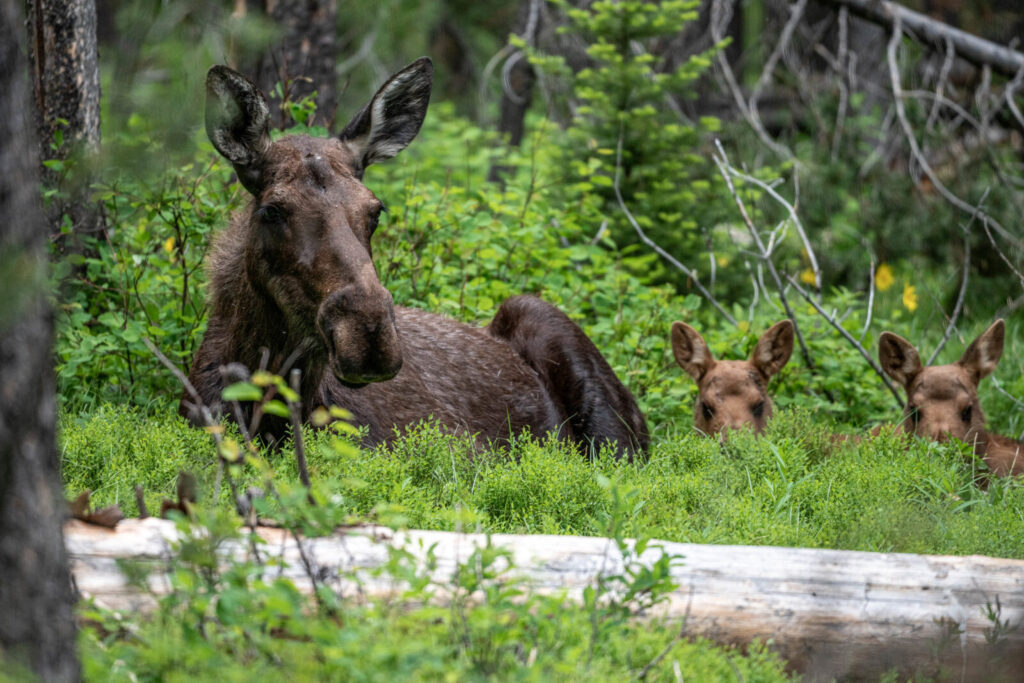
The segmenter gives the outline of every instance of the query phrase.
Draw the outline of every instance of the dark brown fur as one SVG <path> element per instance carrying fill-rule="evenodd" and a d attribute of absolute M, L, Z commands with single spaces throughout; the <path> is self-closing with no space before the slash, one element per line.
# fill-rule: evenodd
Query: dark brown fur
<path fill-rule="evenodd" d="M 998 476 L 1024 474 L 1024 445 L 1011 439 L 987 431 L 977 391 L 980 381 L 994 371 L 1002 354 L 1006 324 L 1000 318 L 966 349 L 962 357 L 956 363 L 938 366 L 923 366 L 916 349 L 910 342 L 890 332 L 883 332 L 879 340 L 879 358 L 884 371 L 906 389 L 908 398 L 900 428 L 904 432 L 942 442 L 952 437 L 973 445 L 975 453 L 983 458 L 991 471 Z"/>
<path fill-rule="evenodd" d="M 425 113 L 431 74 L 429 60 L 419 60 L 391 78 L 336 140 L 292 135 L 271 143 L 266 128 L 266 106 L 255 87 L 236 72 L 214 66 L 208 79 L 207 131 L 216 148 L 232 163 L 254 200 L 217 239 L 210 259 L 211 311 L 208 328 L 189 375 L 206 406 L 221 411 L 222 368 L 231 362 L 257 368 L 265 348 L 269 353 L 269 370 L 280 373 L 290 355 L 302 373 L 301 395 L 306 418 L 317 405 L 337 405 L 352 411 L 355 424 L 367 426 L 369 444 L 389 441 L 398 429 L 432 417 L 448 429 L 476 434 L 482 441 L 503 441 L 522 431 L 539 437 L 551 432 L 588 446 L 614 443 L 619 454 L 644 450 L 648 441 L 645 423 L 633 399 L 589 339 L 565 314 L 535 297 L 515 297 L 505 302 L 488 328 L 475 328 L 431 313 L 393 306 L 373 267 L 370 242 L 382 204 L 360 181 L 366 165 L 395 155 L 416 135 Z M 182 397 L 181 412 L 197 423 L 199 416 L 187 395 Z M 285 424 L 270 420 L 264 434 L 280 438 Z"/>

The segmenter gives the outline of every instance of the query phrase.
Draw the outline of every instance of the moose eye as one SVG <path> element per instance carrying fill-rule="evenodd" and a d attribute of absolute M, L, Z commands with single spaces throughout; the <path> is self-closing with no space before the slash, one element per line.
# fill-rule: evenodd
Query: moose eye
<path fill-rule="evenodd" d="M 706 420 L 711 420 L 714 415 L 714 410 L 707 404 L 701 401 L 701 408 L 703 416 Z"/>
<path fill-rule="evenodd" d="M 258 220 L 265 225 L 279 225 L 285 222 L 286 218 L 286 213 L 282 208 L 276 205 L 265 205 L 258 208 L 255 213 Z"/>
<path fill-rule="evenodd" d="M 765 402 L 761 401 L 754 406 L 751 410 L 753 417 L 760 419 L 763 415 L 765 406 Z"/>
<path fill-rule="evenodd" d="M 380 203 L 375 211 L 371 214 L 368 226 L 368 230 L 370 235 L 374 234 L 379 222 L 381 215 L 389 212 L 385 204 Z"/>
<path fill-rule="evenodd" d="M 972 406 L 969 405 L 961 411 L 961 415 L 960 416 L 963 422 L 968 423 L 971 421 L 972 415 Z"/>
<path fill-rule="evenodd" d="M 907 404 L 907 410 L 909 415 L 915 427 L 919 424 L 920 420 L 920 411 L 918 407 L 911 404 Z"/>

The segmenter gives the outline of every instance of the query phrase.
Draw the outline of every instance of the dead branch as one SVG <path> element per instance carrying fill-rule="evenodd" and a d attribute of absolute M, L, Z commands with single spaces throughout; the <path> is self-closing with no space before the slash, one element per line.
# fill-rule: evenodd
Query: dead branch
<path fill-rule="evenodd" d="M 773 279 L 781 302 L 787 315 L 791 321 L 806 364 L 811 373 L 816 375 L 816 367 L 804 339 L 795 315 L 789 304 L 781 278 L 767 250 L 734 185 L 728 169 L 729 162 L 720 141 L 716 139 L 715 144 L 721 157 L 712 156 L 735 202 L 752 238 L 760 253 L 761 258 Z"/>
<path fill-rule="evenodd" d="M 620 131 L 617 147 L 615 175 L 613 181 L 613 190 L 620 208 L 642 241 L 653 250 L 692 281 L 694 285 L 705 299 L 714 306 L 725 319 L 734 326 L 738 326 L 737 322 L 702 284 L 699 279 L 696 272 L 688 268 L 648 237 L 627 206 L 622 196 L 620 187 L 621 163 L 623 140 L 623 130 Z"/>
<path fill-rule="evenodd" d="M 974 217 L 963 227 L 964 237 L 964 259 L 961 285 L 955 305 L 943 337 L 927 361 L 926 365 L 932 365 L 954 330 L 962 309 L 969 278 L 971 250 L 970 232 Z M 987 189 L 979 203 L 983 203 L 988 193 Z"/>
<path fill-rule="evenodd" d="M 893 24 L 892 35 L 888 44 L 887 54 L 896 115 L 902 127 L 914 158 L 937 191 L 952 205 L 971 216 L 977 215 L 986 227 L 990 225 L 1004 238 L 1018 245 L 1021 241 L 1006 229 L 994 218 L 986 212 L 964 201 L 951 192 L 942 182 L 932 168 L 920 147 L 913 129 L 907 117 L 903 102 L 904 96 L 897 61 L 897 50 L 902 34 L 901 16 L 897 15 Z"/>
<path fill-rule="evenodd" d="M 829 4 L 848 7 L 852 13 L 874 23 L 887 27 L 904 26 L 919 40 L 941 50 L 946 48 L 947 43 L 952 45 L 959 56 L 979 66 L 988 65 L 1005 76 L 1012 77 L 1024 68 L 1024 54 L 953 27 L 888 0 L 824 0 Z"/>
<path fill-rule="evenodd" d="M 792 277 L 787 277 L 788 281 L 805 300 L 812 305 L 821 316 L 831 325 L 862 355 L 893 395 L 900 410 L 904 407 L 903 401 L 896 389 L 874 359 L 867 351 L 834 317 L 830 315 L 806 292 L 800 286 Z"/>

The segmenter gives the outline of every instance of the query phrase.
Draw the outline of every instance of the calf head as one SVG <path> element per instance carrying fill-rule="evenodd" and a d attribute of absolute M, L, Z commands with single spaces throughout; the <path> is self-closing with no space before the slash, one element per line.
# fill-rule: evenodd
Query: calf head
<path fill-rule="evenodd" d="M 879 340 L 879 360 L 884 371 L 906 389 L 908 399 L 904 411 L 902 429 L 906 432 L 940 441 L 953 437 L 965 442 L 975 442 L 977 451 L 983 452 L 986 438 L 985 419 L 979 402 L 977 390 L 980 380 L 993 372 L 1002 354 L 1005 330 L 1004 322 L 1000 319 L 995 322 L 967 348 L 962 357 L 953 364 L 923 367 L 915 347 L 908 341 L 890 332 L 883 332 Z"/>
<path fill-rule="evenodd" d="M 285 335 L 291 343 L 301 342 L 325 356 L 327 367 L 343 382 L 351 386 L 389 379 L 401 369 L 402 357 L 391 296 L 381 284 L 372 261 L 370 240 L 384 206 L 361 181 L 364 170 L 372 163 L 395 156 L 416 136 L 426 113 L 432 81 L 432 64 L 423 57 L 392 76 L 336 139 L 293 134 L 272 142 L 269 133 L 269 107 L 257 87 L 242 75 L 224 66 L 213 66 L 207 77 L 206 131 L 215 148 L 233 165 L 240 181 L 253 197 L 231 248 L 242 250 L 238 276 L 246 278 L 254 291 L 278 308 L 288 330 L 266 330 L 266 335 Z"/>
<path fill-rule="evenodd" d="M 727 430 L 749 425 L 756 433 L 761 433 L 773 411 L 771 400 L 766 391 L 769 380 L 785 366 L 791 356 L 794 340 L 793 326 L 791 320 L 784 320 L 775 324 L 760 338 L 750 359 L 744 361 L 714 360 L 701 334 L 683 322 L 674 322 L 671 332 L 672 347 L 676 361 L 698 384 L 699 390 L 694 419 L 696 428 L 708 435 L 723 434 Z"/>

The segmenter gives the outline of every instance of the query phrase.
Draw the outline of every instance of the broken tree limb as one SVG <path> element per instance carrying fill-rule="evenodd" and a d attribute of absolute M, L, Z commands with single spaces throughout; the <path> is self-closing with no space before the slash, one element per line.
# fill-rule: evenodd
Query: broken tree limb
<path fill-rule="evenodd" d="M 939 50 L 945 51 L 948 45 L 952 45 L 957 55 L 977 65 L 988 65 L 1001 74 L 1012 78 L 1024 69 L 1024 54 L 1010 48 L 984 39 L 909 9 L 889 0 L 824 0 L 829 4 L 848 7 L 850 12 L 874 23 L 891 28 L 898 18 L 905 29 L 911 32 L 920 40 Z"/>
<path fill-rule="evenodd" d="M 772 547 L 703 545 L 661 542 L 664 551 L 684 557 L 671 571 L 677 588 L 659 608 L 662 618 L 685 620 L 685 637 L 705 637 L 720 643 L 743 645 L 762 639 L 810 680 L 875 678 L 892 668 L 932 675 L 942 665 L 968 681 L 990 680 L 996 670 L 1021 671 L 1024 661 L 1024 561 L 975 556 L 957 557 Z M 82 594 L 109 608 L 128 610 L 147 607 L 169 590 L 168 561 L 177 532 L 172 522 L 153 519 L 124 521 L 114 531 L 71 521 L 64 533 L 76 582 Z M 428 548 L 437 560 L 432 576 L 439 589 L 452 584 L 457 566 L 488 539 L 483 535 L 364 527 L 321 538 L 303 539 L 303 549 L 314 573 L 329 587 L 347 597 L 380 598 L 399 594 L 402 588 L 394 579 L 372 573 L 388 561 L 388 546 L 405 549 L 425 567 Z M 576 601 L 601 572 L 621 574 L 623 561 L 615 544 L 601 537 L 493 535 L 490 542 L 513 552 L 513 573 L 527 581 L 535 591 L 563 594 Z M 283 559 L 283 574 L 308 593 L 311 586 L 295 539 L 283 529 L 258 528 L 264 560 Z M 140 592 L 119 572 L 118 558 L 150 566 L 149 593 Z M 223 547 L 225 555 L 244 559 L 249 547 L 243 540 Z M 652 563 L 662 551 L 649 547 L 640 561 Z M 998 626 L 985 612 L 999 605 Z"/>

